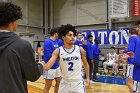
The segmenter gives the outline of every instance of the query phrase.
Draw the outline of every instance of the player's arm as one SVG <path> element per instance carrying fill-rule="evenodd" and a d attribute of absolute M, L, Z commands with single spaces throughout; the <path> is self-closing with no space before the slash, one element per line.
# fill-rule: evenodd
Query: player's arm
<path fill-rule="evenodd" d="M 59 55 L 59 49 L 58 48 L 53 52 L 52 56 L 49 61 L 45 64 L 44 65 L 44 69 L 47 70 L 48 70 L 53 66 Z"/>
<path fill-rule="evenodd" d="M 84 49 L 81 47 L 80 46 L 81 54 L 83 65 L 85 69 L 87 80 L 88 84 L 89 83 L 89 79 L 90 81 L 89 76 L 89 65 L 86 58 Z"/>
<path fill-rule="evenodd" d="M 138 58 L 135 57 L 133 52 L 129 52 L 126 54 L 130 56 L 126 57 L 127 58 L 129 63 L 135 65 L 136 66 L 140 66 L 140 61 L 139 63 Z"/>

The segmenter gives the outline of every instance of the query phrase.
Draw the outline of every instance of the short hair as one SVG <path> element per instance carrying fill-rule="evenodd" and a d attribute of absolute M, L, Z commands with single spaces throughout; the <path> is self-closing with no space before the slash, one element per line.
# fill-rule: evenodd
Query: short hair
<path fill-rule="evenodd" d="M 136 21 L 135 25 L 140 25 L 140 20 L 139 20 L 137 21 Z"/>
<path fill-rule="evenodd" d="M 135 35 L 134 34 L 138 35 L 137 34 L 139 33 L 135 30 L 137 29 L 131 28 L 129 30 L 129 34 Z"/>
<path fill-rule="evenodd" d="M 60 39 L 62 39 L 63 36 L 67 36 L 65 35 L 70 31 L 71 31 L 75 34 L 73 35 L 76 36 L 76 32 L 77 32 L 75 28 L 75 27 L 70 24 L 66 24 L 68 25 L 61 25 L 61 27 L 59 27 L 58 34 Z"/>
<path fill-rule="evenodd" d="M 110 49 L 115 49 L 115 46 L 111 46 Z"/>
<path fill-rule="evenodd" d="M 20 7 L 16 5 L 14 5 L 14 4 L 10 2 L 6 2 L 0 1 L 0 26 L 8 26 L 10 23 L 22 18 L 22 12 Z"/>
<path fill-rule="evenodd" d="M 83 34 L 81 32 L 77 32 L 77 37 L 78 35 L 79 34 Z"/>
<path fill-rule="evenodd" d="M 50 32 L 50 36 L 52 36 L 56 33 L 58 33 L 58 31 L 59 27 L 55 27 L 57 28 L 52 28 Z"/>
<path fill-rule="evenodd" d="M 98 38 L 96 38 L 95 37 L 94 42 L 98 41 Z"/>
<path fill-rule="evenodd" d="M 92 34 L 88 35 L 88 40 L 90 37 L 94 37 L 91 35 Z"/>

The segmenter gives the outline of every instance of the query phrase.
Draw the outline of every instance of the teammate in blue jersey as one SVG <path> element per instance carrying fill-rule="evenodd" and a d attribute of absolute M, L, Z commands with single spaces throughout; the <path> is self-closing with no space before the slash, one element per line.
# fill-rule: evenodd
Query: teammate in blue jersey
<path fill-rule="evenodd" d="M 93 75 L 92 77 L 93 71 L 93 53 L 92 49 L 93 51 L 92 47 L 93 49 L 92 45 L 93 47 L 92 43 L 93 44 L 92 40 L 93 42 L 93 37 L 90 33 L 90 35 L 88 35 L 88 39 L 85 44 L 86 57 L 89 65 L 90 70 L 89 74 L 90 72 L 90 79 L 92 83 Z"/>
<path fill-rule="evenodd" d="M 140 37 L 137 41 L 136 48 L 134 53 L 132 52 L 128 52 L 127 54 L 131 57 L 128 57 L 128 59 L 129 63 L 134 65 L 133 74 L 134 85 L 133 92 L 131 93 L 140 93 L 137 91 L 140 91 L 140 73 L 139 75 L 140 71 L 140 51 L 139 53 L 140 49 L 140 45 L 139 47 L 140 43 Z"/>
<path fill-rule="evenodd" d="M 62 39 L 58 39 L 58 43 L 59 47 L 64 45 L 64 41 Z"/>
<path fill-rule="evenodd" d="M 58 32 L 60 36 L 63 40 L 65 45 L 58 48 L 54 51 L 50 60 L 45 64 L 41 63 L 44 65 L 44 69 L 47 70 L 49 70 L 53 65 L 58 58 L 59 58 L 60 66 L 62 74 L 62 79 L 60 83 L 58 93 L 86 93 L 84 82 L 82 76 L 82 64 L 84 67 L 86 72 L 87 80 L 88 85 L 90 85 L 89 74 L 89 66 L 86 59 L 85 54 L 85 52 L 83 48 L 76 45 L 74 45 L 74 38 L 76 34 L 76 30 L 75 29 L 72 25 L 68 24 L 67 25 L 63 25 L 59 28 L 59 32 Z"/>
<path fill-rule="evenodd" d="M 124 53 L 131 52 L 135 53 L 136 45 L 137 41 L 139 38 L 137 35 L 137 31 L 135 29 L 131 28 L 130 30 L 129 28 L 129 37 L 130 35 L 128 45 L 128 50 L 124 51 Z M 133 71 L 134 65 L 129 63 L 128 61 L 127 71 L 127 75 L 125 76 L 127 76 L 127 80 L 126 80 L 128 87 L 130 91 L 130 93 L 133 93 L 134 82 L 132 78 L 133 74 Z"/>
<path fill-rule="evenodd" d="M 52 85 L 52 81 L 55 80 L 56 82 L 54 90 L 54 93 L 58 93 L 58 89 L 61 77 L 61 71 L 60 69 L 58 60 L 56 60 L 54 64 L 50 69 L 51 70 L 45 71 L 44 70 L 44 75 L 43 75 L 45 79 L 45 82 L 44 93 L 49 93 L 50 88 Z M 58 42 L 58 36 L 57 31 L 58 33 L 58 28 L 53 28 L 52 30 L 51 28 L 50 36 L 51 34 L 50 38 L 46 39 L 44 43 L 44 61 L 47 63 L 51 57 L 54 50 L 59 47 Z"/>
<path fill-rule="evenodd" d="M 79 32 L 78 34 L 77 32 L 77 37 L 75 41 L 74 45 L 76 45 L 80 46 L 84 48 L 84 46 L 82 38 L 82 34 Z"/>
<path fill-rule="evenodd" d="M 140 74 L 137 73 L 140 73 L 140 51 L 139 53 L 140 49 L 140 45 L 139 47 L 140 43 L 140 21 L 137 21 L 136 26 L 137 24 L 137 29 L 136 29 L 138 33 L 137 42 L 136 40 L 135 48 L 133 48 L 134 50 L 134 52 L 131 51 L 126 53 L 131 57 L 128 57 L 128 60 L 129 64 L 133 64 L 134 65 L 133 74 L 134 85 L 132 89 L 133 91 L 130 92 L 133 93 L 139 93 L 140 89 Z"/>

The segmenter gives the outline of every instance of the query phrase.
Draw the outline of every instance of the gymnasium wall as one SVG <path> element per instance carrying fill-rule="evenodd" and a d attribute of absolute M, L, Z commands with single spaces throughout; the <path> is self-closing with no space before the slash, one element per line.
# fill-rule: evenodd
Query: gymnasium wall
<path fill-rule="evenodd" d="M 69 23 L 70 24 L 75 25 L 77 30 L 97 29 L 107 29 L 107 24 L 106 26 L 107 18 L 107 0 L 53 0 L 53 15 L 54 13 L 53 20 L 54 26 L 60 26 L 60 25 Z M 111 21 L 113 22 L 112 29 L 119 29 L 129 27 L 134 27 L 134 24 L 136 24 L 132 21 L 135 21 L 139 19 L 140 17 L 136 17 L 132 16 L 132 0 L 127 0 L 129 1 L 129 5 L 130 9 L 129 10 L 130 16 L 125 18 L 116 18 Z"/>
<path fill-rule="evenodd" d="M 16 33 L 20 35 L 20 33 L 24 33 L 28 30 L 29 32 L 35 34 L 31 36 L 24 36 L 24 35 L 20 37 L 30 42 L 33 47 L 34 47 L 33 44 L 34 46 L 34 41 L 38 41 L 36 40 L 40 41 L 44 40 L 43 31 L 43 18 L 42 7 L 43 9 L 42 4 L 42 0 L 10 0 L 14 3 L 18 5 L 22 8 L 23 15 L 23 19 L 21 20 L 20 20 L 18 28 L 16 32 Z"/>
<path fill-rule="evenodd" d="M 58 26 L 62 24 L 66 24 L 68 23 L 74 25 L 83 25 L 96 24 L 103 23 L 107 21 L 107 4 L 106 0 L 61 0 L 61 3 L 60 0 L 55 0 L 53 1 L 54 17 L 54 26 Z"/>

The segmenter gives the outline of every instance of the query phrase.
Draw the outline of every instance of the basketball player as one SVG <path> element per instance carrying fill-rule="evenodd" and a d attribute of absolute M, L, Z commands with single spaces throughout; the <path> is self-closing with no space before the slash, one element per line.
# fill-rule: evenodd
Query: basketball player
<path fill-rule="evenodd" d="M 83 93 L 87 92 L 85 90 L 84 82 L 82 78 L 82 71 L 81 73 L 82 67 L 82 63 L 84 67 L 86 72 L 87 80 L 88 85 L 90 85 L 89 74 L 89 66 L 86 59 L 85 54 L 85 52 L 82 47 L 80 47 L 76 45 L 74 45 L 74 38 L 76 34 L 76 30 L 75 29 L 72 25 L 68 24 L 67 25 L 63 25 L 59 28 L 59 32 L 58 32 L 60 36 L 63 40 L 64 42 L 64 46 L 62 46 L 56 49 L 53 53 L 51 59 L 46 63 L 48 64 L 44 64 L 44 68 L 45 70 L 49 70 L 53 65 L 57 59 L 58 58 L 59 58 L 60 66 L 62 74 L 62 79 L 60 83 L 58 93 Z"/>
<path fill-rule="evenodd" d="M 56 81 L 54 89 L 54 93 L 58 93 L 58 89 L 61 78 L 61 71 L 60 69 L 58 60 L 56 60 L 55 64 L 52 66 L 50 70 L 46 71 L 44 71 L 44 75 L 43 75 L 45 79 L 45 82 L 44 93 L 49 93 L 49 91 L 52 85 L 52 81 L 54 80 Z M 54 50 L 59 47 L 58 42 L 58 36 L 57 31 L 58 33 L 58 28 L 52 28 L 50 34 L 51 35 L 50 38 L 46 39 L 44 43 L 44 60 L 47 64 L 48 61 L 51 57 Z"/>
<path fill-rule="evenodd" d="M 84 47 L 84 45 L 82 39 L 82 35 L 79 31 L 79 33 L 77 33 L 77 39 L 75 41 L 74 45 L 78 45 L 79 46 Z"/>
<path fill-rule="evenodd" d="M 137 35 L 137 31 L 134 29 L 130 29 L 129 32 L 129 37 L 130 35 L 129 39 L 128 50 L 126 51 L 124 51 L 124 53 L 131 52 L 135 53 L 136 45 L 137 41 L 139 38 Z M 133 93 L 134 82 L 132 78 L 133 74 L 133 71 L 134 65 L 129 63 L 128 61 L 127 72 L 127 76 L 126 74 L 127 77 L 126 82 L 130 91 L 130 93 Z"/>
<path fill-rule="evenodd" d="M 138 36 L 135 41 L 136 41 L 135 47 L 134 48 L 134 52 L 131 51 L 126 53 L 131 57 L 128 57 L 128 60 L 129 64 L 133 64 L 134 66 L 133 73 L 133 77 L 132 75 L 134 82 L 135 83 L 130 84 L 131 86 L 130 87 L 131 93 L 140 93 L 140 74 L 137 73 L 140 73 L 140 52 L 137 51 L 140 51 L 140 45 L 139 47 L 140 43 L 140 21 L 137 21 L 136 26 L 137 24 L 137 29 L 136 29 L 138 33 Z"/>
<path fill-rule="evenodd" d="M 140 92 L 140 73 L 139 75 L 140 71 L 140 52 L 134 52 L 136 53 L 130 52 L 126 53 L 131 57 L 128 57 L 128 59 L 129 63 L 134 65 L 133 73 L 133 77 L 134 83 L 133 92 L 131 93 L 140 93 L 139 90 Z M 136 51 L 140 51 L 139 44 L 140 46 L 140 39 L 138 39 L 136 45 Z M 135 54 L 135 55 L 134 56 L 134 54 Z"/>
<path fill-rule="evenodd" d="M 113 67 L 112 70 L 112 74 L 114 75 L 115 66 L 115 62 L 119 61 L 117 59 L 117 54 L 115 52 L 115 47 L 112 46 L 110 49 L 110 53 L 107 54 L 107 61 L 103 63 L 104 70 L 105 76 L 107 73 L 107 68 L 108 66 L 112 66 Z"/>

